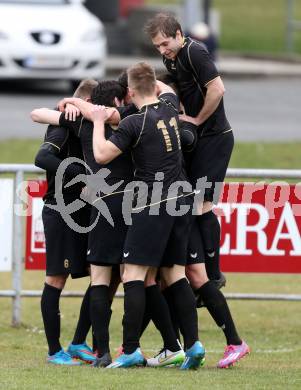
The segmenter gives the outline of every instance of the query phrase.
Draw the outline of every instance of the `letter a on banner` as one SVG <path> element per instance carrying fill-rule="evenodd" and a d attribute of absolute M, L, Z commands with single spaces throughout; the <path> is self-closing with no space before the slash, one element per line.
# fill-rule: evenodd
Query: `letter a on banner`
<path fill-rule="evenodd" d="M 1 179 L 0 182 L 0 271 L 11 271 L 12 267 L 12 249 L 13 227 L 13 194 L 14 184 L 13 179 Z"/>

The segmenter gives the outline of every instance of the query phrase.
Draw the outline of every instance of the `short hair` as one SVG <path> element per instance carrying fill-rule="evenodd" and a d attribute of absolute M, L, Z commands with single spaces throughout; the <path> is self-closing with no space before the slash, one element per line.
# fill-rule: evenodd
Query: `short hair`
<path fill-rule="evenodd" d="M 124 96 L 125 98 L 128 92 L 128 77 L 127 70 L 124 70 L 119 76 L 117 80 L 118 82 L 122 88 L 123 90 Z"/>
<path fill-rule="evenodd" d="M 124 99 L 126 92 L 122 86 L 120 85 L 118 81 L 114 80 L 105 80 L 100 82 L 99 82 L 97 86 L 93 89 L 93 91 L 91 95 L 91 100 L 93 104 L 105 105 L 106 106 L 114 107 L 115 105 L 114 99 L 116 97 L 120 100 Z"/>
<path fill-rule="evenodd" d="M 83 99 L 90 98 L 93 90 L 98 84 L 99 83 L 95 80 L 91 79 L 84 79 L 86 80 L 82 80 L 72 96 Z"/>
<path fill-rule="evenodd" d="M 117 80 L 120 84 L 120 85 L 126 89 L 128 88 L 128 77 L 127 70 L 124 70 L 119 76 Z"/>
<path fill-rule="evenodd" d="M 145 62 L 141 62 L 132 66 L 127 70 L 128 80 L 129 87 L 135 90 L 142 96 L 148 96 L 152 95 L 155 91 L 156 87 L 156 78 L 154 69 L 150 65 Z"/>
<path fill-rule="evenodd" d="M 144 29 L 147 35 L 151 38 L 155 38 L 158 33 L 160 33 L 166 37 L 170 37 L 175 38 L 178 30 L 183 34 L 182 29 L 180 24 L 174 15 L 169 13 L 157 13 L 154 17 L 147 21 L 146 25 Z"/>

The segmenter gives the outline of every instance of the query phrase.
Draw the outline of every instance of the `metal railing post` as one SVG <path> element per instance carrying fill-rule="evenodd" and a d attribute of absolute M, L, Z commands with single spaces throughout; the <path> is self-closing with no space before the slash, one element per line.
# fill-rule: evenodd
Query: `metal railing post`
<path fill-rule="evenodd" d="M 22 278 L 23 242 L 22 233 L 23 233 L 22 229 L 23 225 L 22 222 L 22 218 L 14 209 L 13 238 L 13 250 L 12 273 L 12 284 L 14 292 L 12 310 L 12 326 L 17 327 L 21 325 L 21 300 Z M 24 175 L 22 170 L 18 170 L 15 176 L 14 199 L 14 205 L 18 205 L 21 204 L 21 200 L 18 198 L 17 191 L 24 179 Z"/>

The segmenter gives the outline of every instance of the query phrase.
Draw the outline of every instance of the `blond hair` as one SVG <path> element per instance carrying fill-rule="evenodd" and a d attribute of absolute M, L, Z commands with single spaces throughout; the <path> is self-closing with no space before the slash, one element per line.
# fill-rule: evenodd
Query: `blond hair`
<path fill-rule="evenodd" d="M 127 70 L 128 78 L 128 84 L 130 88 L 136 90 L 140 96 L 150 96 L 154 94 L 156 89 L 156 78 L 154 69 L 150 65 L 145 62 L 141 62 L 132 66 Z"/>
<path fill-rule="evenodd" d="M 73 97 L 75 97 L 83 99 L 91 98 L 91 95 L 93 90 L 98 84 L 98 82 L 92 79 L 84 79 L 86 80 L 82 80 L 79 85 L 75 91 L 73 95 Z"/>

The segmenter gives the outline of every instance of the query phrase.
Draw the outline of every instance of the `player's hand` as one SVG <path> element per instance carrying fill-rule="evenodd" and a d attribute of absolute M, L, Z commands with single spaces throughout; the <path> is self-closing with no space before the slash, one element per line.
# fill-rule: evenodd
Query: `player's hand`
<path fill-rule="evenodd" d="M 58 102 L 57 107 L 60 112 L 64 112 L 65 110 L 66 104 L 68 103 L 67 98 L 64 98 Z"/>
<path fill-rule="evenodd" d="M 72 121 L 75 121 L 77 117 L 78 116 L 79 116 L 81 112 L 80 111 L 77 107 L 69 103 L 67 103 L 65 107 L 65 119 Z"/>
<path fill-rule="evenodd" d="M 189 116 L 185 114 L 183 114 L 179 115 L 179 117 L 180 121 L 189 122 L 195 125 L 195 126 L 199 126 L 200 124 L 198 120 L 197 119 L 197 118 Z"/>
<path fill-rule="evenodd" d="M 96 122 L 105 122 L 108 118 L 108 113 L 105 106 L 97 105 L 93 105 L 89 111 L 88 115 L 90 120 L 95 123 Z"/>

